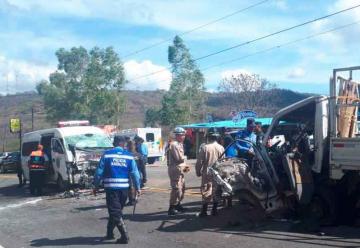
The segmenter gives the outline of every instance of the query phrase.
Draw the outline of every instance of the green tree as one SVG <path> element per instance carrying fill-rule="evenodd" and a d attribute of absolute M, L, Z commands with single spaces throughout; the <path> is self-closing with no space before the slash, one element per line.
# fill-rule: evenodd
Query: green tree
<path fill-rule="evenodd" d="M 198 68 L 190 53 L 189 49 L 185 45 L 183 41 L 179 36 L 174 36 L 173 45 L 168 47 L 168 60 L 171 65 L 172 71 L 172 80 L 169 91 L 164 96 L 162 100 L 162 107 L 160 112 L 161 124 L 173 126 L 183 123 L 198 120 L 201 114 L 205 112 L 203 108 L 205 97 L 204 76 Z"/>
<path fill-rule="evenodd" d="M 47 115 L 49 120 L 56 121 L 63 119 L 77 119 L 82 118 L 89 119 L 93 124 L 102 123 L 108 123 L 119 124 L 121 115 L 124 111 L 125 99 L 122 94 L 122 90 L 126 82 L 125 78 L 123 65 L 114 49 L 110 47 L 103 49 L 95 47 L 88 52 L 84 47 L 74 47 L 69 50 L 62 48 L 57 51 L 56 54 L 58 61 L 58 69 L 50 75 L 49 82 L 41 81 L 37 86 L 37 90 L 39 94 L 43 95 Z"/>
<path fill-rule="evenodd" d="M 150 126 L 151 127 L 155 127 L 159 121 L 159 110 L 154 108 L 150 108 L 146 110 L 145 115 L 144 126 L 146 127 Z"/>
<path fill-rule="evenodd" d="M 219 83 L 218 89 L 221 94 L 225 97 L 231 100 L 233 110 L 237 110 L 238 111 L 248 109 L 254 110 L 259 113 L 268 114 L 262 110 L 265 107 L 269 108 L 269 103 L 270 99 L 272 102 L 277 99 L 275 88 L 276 90 L 276 84 L 271 83 L 266 79 L 257 74 L 240 73 L 224 79 Z"/>

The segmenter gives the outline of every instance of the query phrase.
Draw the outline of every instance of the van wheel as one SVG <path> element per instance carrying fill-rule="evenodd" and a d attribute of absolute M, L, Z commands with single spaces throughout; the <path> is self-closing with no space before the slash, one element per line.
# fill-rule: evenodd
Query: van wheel
<path fill-rule="evenodd" d="M 6 169 L 5 169 L 4 165 L 0 165 L 0 174 L 2 174 L 6 173 Z"/>
<path fill-rule="evenodd" d="M 67 181 L 63 180 L 60 174 L 59 176 L 58 174 L 57 185 L 58 190 L 62 192 L 63 191 L 67 190 L 68 186 L 68 185 Z"/>

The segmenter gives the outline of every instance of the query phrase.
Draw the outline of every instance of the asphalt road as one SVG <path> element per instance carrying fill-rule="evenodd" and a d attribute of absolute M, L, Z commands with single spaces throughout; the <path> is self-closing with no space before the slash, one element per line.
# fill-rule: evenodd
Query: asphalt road
<path fill-rule="evenodd" d="M 266 218 L 260 213 L 249 206 L 242 204 L 237 204 L 231 209 L 222 209 L 218 217 L 208 217 L 200 220 L 195 214 L 200 210 L 200 198 L 198 190 L 199 179 L 194 176 L 194 169 L 186 176 L 188 189 L 184 205 L 189 209 L 187 213 L 172 217 L 167 216 L 168 202 L 169 197 L 167 171 L 165 166 L 148 168 L 149 174 L 149 189 L 144 191 L 137 208 L 136 214 L 132 216 L 132 207 L 126 207 L 124 211 L 126 221 L 130 234 L 130 244 L 119 246 L 136 247 L 168 248 L 183 247 L 240 247 L 244 248 L 267 247 L 360 247 L 360 232 L 359 228 L 343 227 L 329 227 L 321 229 L 325 235 L 321 235 L 301 232 L 295 223 L 286 219 Z M 119 247 L 113 241 L 101 242 L 106 230 L 107 212 L 103 193 L 95 197 L 91 195 L 89 191 L 81 191 L 77 197 L 65 198 L 60 194 L 49 188 L 46 196 L 38 197 L 31 197 L 27 188 L 17 188 L 17 179 L 15 174 L 0 174 L 0 248 L 23 247 L 86 247 L 90 246 L 107 247 Z"/>

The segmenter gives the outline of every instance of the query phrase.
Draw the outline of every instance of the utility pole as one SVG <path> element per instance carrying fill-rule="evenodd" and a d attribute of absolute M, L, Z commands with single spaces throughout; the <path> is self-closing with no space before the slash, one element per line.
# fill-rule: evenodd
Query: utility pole
<path fill-rule="evenodd" d="M 5 152 L 5 148 L 6 138 L 6 132 L 7 128 L 6 125 L 3 125 L 3 149 L 2 147 L 3 152 Z"/>
<path fill-rule="evenodd" d="M 34 106 L 32 106 L 31 111 L 31 130 L 34 131 Z"/>
<path fill-rule="evenodd" d="M 8 99 L 4 99 L 4 116 L 5 124 L 3 126 L 3 152 L 5 152 L 7 137 L 6 132 L 7 134 L 7 128 L 8 124 L 6 120 L 7 120 L 8 113 L 7 109 L 8 103 L 7 105 Z M 10 74 L 6 73 L 6 96 L 4 97 L 8 98 L 9 92 L 9 75 Z"/>
<path fill-rule="evenodd" d="M 15 71 L 15 82 L 13 95 L 14 94 L 18 93 L 17 92 L 18 80 L 19 76 L 19 72 L 17 71 Z"/>

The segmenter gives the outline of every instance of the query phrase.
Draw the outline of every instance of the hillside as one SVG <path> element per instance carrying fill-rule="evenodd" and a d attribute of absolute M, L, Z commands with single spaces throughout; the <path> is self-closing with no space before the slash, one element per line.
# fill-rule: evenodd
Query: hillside
<path fill-rule="evenodd" d="M 4 149 L 8 151 L 15 150 L 19 148 L 18 135 L 9 133 L 8 123 L 10 118 L 19 117 L 22 119 L 23 132 L 28 132 L 32 130 L 31 118 L 32 106 L 34 109 L 34 130 L 46 128 L 54 126 L 54 123 L 47 122 L 42 99 L 38 94 L 30 92 L 14 95 L 0 96 L 0 151 Z M 142 127 L 144 122 L 144 114 L 147 109 L 153 107 L 159 107 L 164 91 L 127 91 L 126 94 L 127 99 L 126 112 L 123 114 L 121 128 Z M 260 115 L 270 116 L 280 109 L 288 105 L 303 99 L 309 96 L 309 94 L 304 94 L 282 89 L 276 89 L 270 96 L 264 96 L 265 103 L 264 106 L 257 110 Z M 232 103 L 232 99 L 225 97 L 218 93 L 208 93 L 206 104 L 206 111 L 212 115 L 215 120 L 220 120 L 228 118 L 228 114 L 233 110 Z"/>

